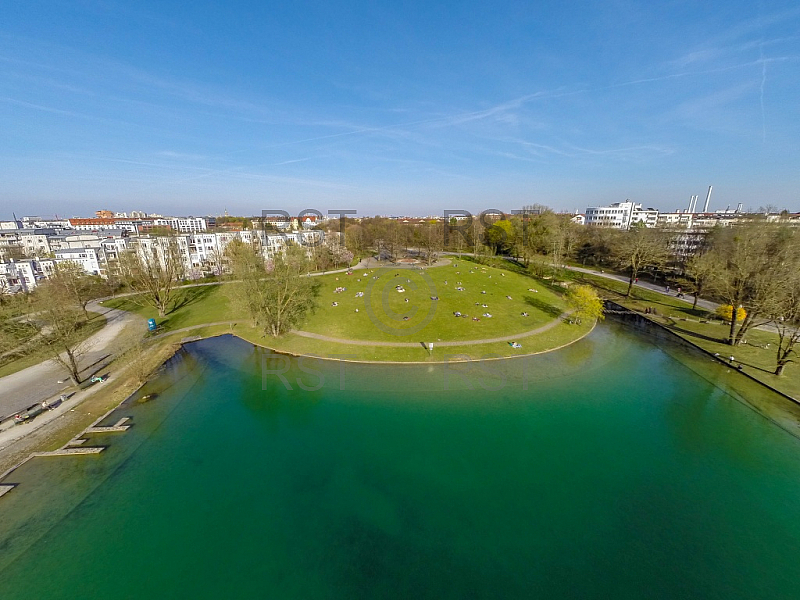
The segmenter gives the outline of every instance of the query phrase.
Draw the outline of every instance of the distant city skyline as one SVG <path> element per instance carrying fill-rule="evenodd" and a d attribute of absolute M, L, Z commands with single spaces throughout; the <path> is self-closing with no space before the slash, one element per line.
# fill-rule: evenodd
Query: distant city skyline
<path fill-rule="evenodd" d="M 177 3 L 47 3 L 21 4 L 6 12 L 0 31 L 0 126 L 0 219 L 30 215 L 92 216 L 99 209 L 182 215 L 257 215 L 264 209 L 355 209 L 359 214 L 424 215 L 453 210 L 511 209 L 538 202 L 564 212 L 629 200 L 666 211 L 686 208 L 690 198 L 715 185 L 710 209 L 768 206 L 800 212 L 800 7 L 790 1 L 688 3 L 454 3 L 449 6 L 410 2 L 396 7 L 353 2 L 268 4 L 240 2 L 218 7 Z"/>

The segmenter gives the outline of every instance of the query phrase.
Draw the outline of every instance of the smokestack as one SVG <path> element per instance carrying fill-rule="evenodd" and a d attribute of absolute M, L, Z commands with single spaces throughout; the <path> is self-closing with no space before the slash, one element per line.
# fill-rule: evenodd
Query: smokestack
<path fill-rule="evenodd" d="M 704 208 L 703 212 L 706 213 L 708 212 L 710 200 L 713 188 L 714 187 L 710 185 L 708 189 L 707 196 L 705 201 Z"/>
<path fill-rule="evenodd" d="M 690 196 L 690 200 L 686 212 L 691 212 L 692 210 L 692 203 L 694 199 L 694 196 Z"/>
<path fill-rule="evenodd" d="M 690 209 L 689 213 L 694 213 L 696 209 L 697 199 L 698 201 L 698 197 L 699 196 L 696 195 L 692 196 L 692 197 Z"/>
<path fill-rule="evenodd" d="M 738 203 L 736 211 L 738 213 L 742 213 L 743 211 L 743 203 Z"/>

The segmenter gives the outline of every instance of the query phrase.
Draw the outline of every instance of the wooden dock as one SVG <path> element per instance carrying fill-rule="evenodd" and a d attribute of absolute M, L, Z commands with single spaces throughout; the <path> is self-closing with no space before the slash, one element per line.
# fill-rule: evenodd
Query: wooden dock
<path fill-rule="evenodd" d="M 7 493 L 14 489 L 15 485 L 11 484 L 0 484 L 0 497 L 4 496 Z"/>
<path fill-rule="evenodd" d="M 112 426 L 93 426 L 86 429 L 83 433 L 100 433 L 123 432 L 127 431 L 130 427 L 130 425 L 124 425 L 129 419 L 129 417 L 122 417 L 116 424 Z"/>
<path fill-rule="evenodd" d="M 66 446 L 54 451 L 34 453 L 33 456 L 44 457 L 78 455 L 100 454 L 106 448 L 103 446 L 91 446 L 85 447 L 81 446 L 75 447 Z"/>

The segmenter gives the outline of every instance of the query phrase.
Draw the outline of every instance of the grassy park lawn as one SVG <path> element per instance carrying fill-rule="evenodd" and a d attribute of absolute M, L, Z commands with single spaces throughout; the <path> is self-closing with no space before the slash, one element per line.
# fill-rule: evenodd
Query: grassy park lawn
<path fill-rule="evenodd" d="M 177 288 L 174 293 L 173 309 L 164 317 L 159 317 L 156 309 L 137 300 L 131 296 L 112 299 L 102 302 L 103 306 L 129 311 L 148 319 L 155 318 L 161 333 L 208 323 L 244 319 L 244 315 L 236 315 L 231 313 L 228 298 L 223 285 L 205 285 L 203 286 Z"/>
<path fill-rule="evenodd" d="M 411 344 L 407 347 L 368 346 L 313 339 L 292 333 L 277 339 L 265 337 L 249 326 L 247 316 L 231 311 L 224 285 L 180 288 L 175 293 L 175 307 L 163 320 L 157 317 L 155 310 L 126 297 L 105 301 L 105 306 L 131 311 L 147 318 L 156 318 L 160 334 L 214 322 L 237 321 L 236 326 L 225 325 L 212 329 L 216 332 L 233 332 L 250 341 L 286 352 L 317 355 L 350 354 L 353 360 L 408 361 L 448 360 L 443 355 L 465 354 L 473 358 L 490 355 L 511 356 L 544 351 L 567 344 L 588 332 L 592 325 L 569 325 L 558 318 L 566 309 L 565 300 L 545 284 L 527 276 L 466 261 L 454 260 L 450 265 L 428 269 L 386 268 L 356 271 L 350 275 L 340 273 L 314 277 L 317 288 L 317 306 L 300 327 L 302 331 L 336 339 Z M 512 348 L 507 340 L 471 346 L 469 341 L 518 335 L 522 348 Z M 464 345 L 437 348 L 431 357 L 421 343 L 454 342 L 464 341 Z M 521 335 L 549 324 L 553 327 L 528 337 Z M 467 318 L 454 316 L 455 312 L 467 314 Z M 201 334 L 194 330 L 184 336 Z"/>
<path fill-rule="evenodd" d="M 317 278 L 320 285 L 317 310 L 302 325 L 302 330 L 336 338 L 394 342 L 428 342 L 484 339 L 517 334 L 538 328 L 556 319 L 566 308 L 565 302 L 555 293 L 532 278 L 455 259 L 450 265 L 427 269 L 394 269 L 390 267 L 357 271 L 350 275 L 330 275 Z M 454 317 L 456 311 L 469 316 Z M 346 289 L 341 292 L 335 291 L 339 286 Z"/>

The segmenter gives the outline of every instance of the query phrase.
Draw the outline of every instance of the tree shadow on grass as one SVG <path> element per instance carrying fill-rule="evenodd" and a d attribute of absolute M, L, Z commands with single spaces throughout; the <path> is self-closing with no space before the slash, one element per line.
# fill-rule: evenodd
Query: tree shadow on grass
<path fill-rule="evenodd" d="M 215 290 L 211 289 L 216 286 L 200 286 L 196 287 L 183 289 L 181 295 L 173 305 L 168 314 L 173 313 L 178 310 L 185 307 L 199 302 L 210 295 Z"/>
<path fill-rule="evenodd" d="M 672 323 L 668 322 L 668 323 L 663 324 L 668 328 L 688 337 L 692 337 L 709 341 L 721 344 L 725 344 L 726 340 L 721 338 L 717 337 L 710 336 L 703 334 L 679 327 L 673 321 Z"/>
<path fill-rule="evenodd" d="M 610 284 L 611 280 L 607 283 L 600 278 L 588 278 L 579 276 L 575 280 L 587 283 L 610 294 L 612 300 L 616 298 L 623 301 L 636 302 L 651 307 L 662 307 L 657 310 L 663 313 L 669 311 L 680 313 L 690 316 L 700 318 L 707 317 L 710 313 L 707 309 L 701 308 L 694 308 L 689 304 L 672 304 L 666 301 L 670 297 L 651 290 L 648 290 L 634 286 L 629 297 L 625 295 L 624 291 L 615 288 Z M 628 284 L 624 284 L 626 289 Z"/>
<path fill-rule="evenodd" d="M 554 318 L 558 317 L 562 314 L 562 310 L 536 297 L 526 295 L 523 298 L 526 303 L 549 316 Z"/>

